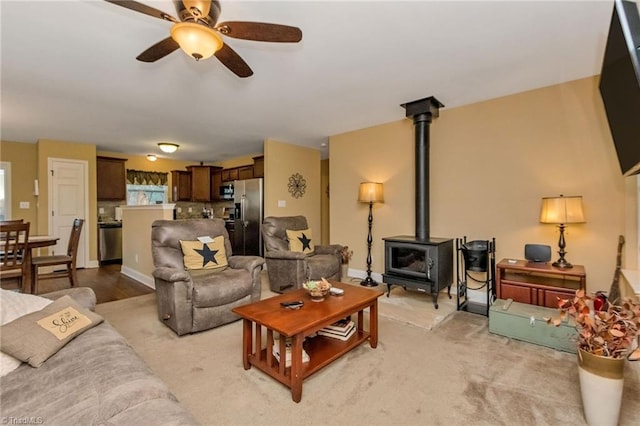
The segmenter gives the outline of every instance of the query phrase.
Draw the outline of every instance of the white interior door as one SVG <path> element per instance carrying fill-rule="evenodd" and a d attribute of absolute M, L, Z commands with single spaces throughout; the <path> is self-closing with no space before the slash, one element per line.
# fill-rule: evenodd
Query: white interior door
<path fill-rule="evenodd" d="M 86 219 L 88 215 L 88 182 L 87 175 L 88 165 L 87 161 L 49 158 L 48 162 L 49 168 L 49 215 L 50 219 L 49 228 L 49 234 L 59 237 L 57 245 L 53 247 L 55 255 L 66 254 L 71 229 L 75 218 Z M 80 238 L 77 256 L 77 267 L 85 267 L 88 258 L 87 254 L 88 242 L 88 225 L 85 221 Z"/>
<path fill-rule="evenodd" d="M 11 209 L 11 163 L 2 161 L 0 164 L 0 220 L 12 220 Z"/>

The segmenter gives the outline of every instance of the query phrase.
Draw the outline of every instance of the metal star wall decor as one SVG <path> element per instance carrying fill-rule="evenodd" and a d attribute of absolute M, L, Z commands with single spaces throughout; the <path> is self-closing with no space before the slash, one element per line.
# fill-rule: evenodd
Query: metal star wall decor
<path fill-rule="evenodd" d="M 303 176 L 298 173 L 296 173 L 289 177 L 288 190 L 294 198 L 301 198 L 305 194 L 306 188 L 306 181 Z"/>

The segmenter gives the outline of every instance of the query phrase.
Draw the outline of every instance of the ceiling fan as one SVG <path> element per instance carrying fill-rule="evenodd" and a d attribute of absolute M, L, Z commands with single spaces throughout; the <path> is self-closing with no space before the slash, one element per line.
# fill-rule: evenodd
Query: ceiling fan
<path fill-rule="evenodd" d="M 300 28 L 283 25 L 258 22 L 232 21 L 217 23 L 221 10 L 220 2 L 216 0 L 173 0 L 179 20 L 164 12 L 136 1 L 110 0 L 105 1 L 151 16 L 165 20 L 173 23 L 169 37 L 153 45 L 139 55 L 136 59 L 145 62 L 154 62 L 180 48 L 198 61 L 214 56 L 239 77 L 244 78 L 253 75 L 253 71 L 241 57 L 227 44 L 223 42 L 221 35 L 234 38 L 256 41 L 275 42 L 298 42 L 303 38 Z"/>

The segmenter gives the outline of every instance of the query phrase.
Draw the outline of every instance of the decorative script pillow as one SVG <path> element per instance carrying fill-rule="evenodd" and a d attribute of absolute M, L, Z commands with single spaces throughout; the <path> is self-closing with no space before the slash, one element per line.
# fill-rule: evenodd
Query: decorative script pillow
<path fill-rule="evenodd" d="M 228 265 L 223 236 L 219 236 L 214 238 L 211 242 L 204 243 L 200 241 L 180 241 L 181 246 L 184 258 L 183 259 L 186 270 L 203 269 L 223 269 Z"/>
<path fill-rule="evenodd" d="M 48 299 L 34 295 L 16 292 L 8 290 L 0 289 L 0 325 L 6 324 L 24 315 L 40 310 L 48 305 L 53 302 Z M 14 370 L 22 364 L 22 361 L 0 351 L 0 378 Z"/>
<path fill-rule="evenodd" d="M 290 251 L 303 253 L 306 254 L 313 254 L 315 250 L 311 229 L 306 229 L 304 230 L 295 231 L 293 230 L 286 230 L 287 237 L 289 241 L 289 247 Z"/>
<path fill-rule="evenodd" d="M 63 296 L 40 310 L 23 316 L 5 325 L 0 328 L 1 336 L 0 343 L 2 351 L 33 366 L 38 367 L 78 335 L 102 322 L 103 318 L 99 315 L 84 308 L 70 296 Z"/>

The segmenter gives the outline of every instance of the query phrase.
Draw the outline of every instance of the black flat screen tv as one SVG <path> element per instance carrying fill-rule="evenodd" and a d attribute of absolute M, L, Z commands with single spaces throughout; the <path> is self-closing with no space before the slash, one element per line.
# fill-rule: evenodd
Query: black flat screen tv
<path fill-rule="evenodd" d="M 640 15 L 638 7 L 635 1 L 615 0 L 614 8 L 607 40 L 599 86 L 604 105 L 609 126 L 616 150 L 618 159 L 622 173 L 626 176 L 640 173 Z"/>

